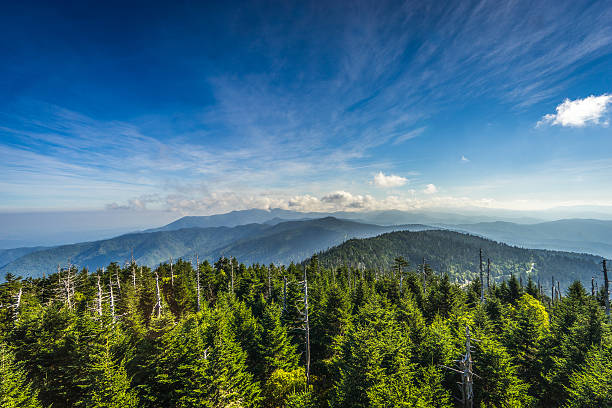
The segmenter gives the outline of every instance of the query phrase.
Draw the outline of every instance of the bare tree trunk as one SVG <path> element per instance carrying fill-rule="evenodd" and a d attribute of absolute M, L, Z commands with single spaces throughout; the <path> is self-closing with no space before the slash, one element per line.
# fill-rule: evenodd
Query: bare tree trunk
<path fill-rule="evenodd" d="M 491 266 L 490 260 L 491 259 L 487 258 L 487 291 L 491 290 L 490 289 L 490 264 Z"/>
<path fill-rule="evenodd" d="M 197 311 L 198 313 L 201 309 L 200 298 L 200 288 L 199 269 L 199 258 L 196 254 L 196 285 L 197 305 Z"/>
<path fill-rule="evenodd" d="M 473 408 L 473 378 L 472 365 L 470 337 L 469 327 L 466 327 L 466 353 L 463 359 L 462 363 L 463 373 L 462 377 L 463 393 L 463 399 L 464 407 L 469 408 Z"/>
<path fill-rule="evenodd" d="M 132 273 L 133 287 L 135 290 L 136 286 L 136 277 L 135 264 L 132 259 Z"/>
<path fill-rule="evenodd" d="M 113 275 L 109 274 L 109 279 L 110 297 L 111 313 L 113 322 L 115 322 L 116 319 L 115 314 L 115 304 L 113 291 L 112 284 L 112 276 Z M 103 272 L 104 274 L 104 270 L 103 268 Z"/>
<path fill-rule="evenodd" d="M 555 291 L 554 276 L 552 276 L 551 279 L 551 286 L 552 284 L 551 291 L 551 305 L 554 306 L 555 295 Z"/>
<path fill-rule="evenodd" d="M 161 315 L 162 304 L 159 283 L 159 278 L 157 270 L 155 271 L 156 285 L 156 292 L 157 302 L 155 306 L 157 310 L 157 317 L 159 318 Z"/>
<path fill-rule="evenodd" d="M 173 267 L 173 260 L 171 256 L 170 258 L 170 264 L 171 280 L 171 284 L 172 288 L 174 286 L 174 282 Z"/>
<path fill-rule="evenodd" d="M 23 287 L 20 287 L 17 297 L 15 305 L 13 306 L 14 308 L 14 320 L 16 323 L 19 319 L 20 305 L 21 304 L 22 292 Z"/>
<path fill-rule="evenodd" d="M 287 280 L 286 276 L 283 276 L 283 312 L 286 312 L 286 303 L 287 285 Z"/>
<path fill-rule="evenodd" d="M 481 296 L 480 300 L 482 304 L 484 301 L 484 284 L 483 269 L 482 250 L 481 248 L 479 251 L 479 266 L 480 278 L 481 292 Z"/>
<path fill-rule="evenodd" d="M 268 267 L 268 272 L 267 276 L 268 280 L 268 291 L 267 296 L 269 300 L 271 297 L 271 274 L 270 267 Z M 233 269 L 233 265 L 232 263 L 232 267 Z"/>
<path fill-rule="evenodd" d="M 423 291 L 424 295 L 426 294 L 426 283 L 425 264 L 425 259 L 423 256 L 422 261 L 421 267 L 422 271 Z"/>
<path fill-rule="evenodd" d="M 304 266 L 304 295 L 305 317 L 305 330 L 306 334 L 305 338 L 306 354 L 306 371 L 307 387 L 310 382 L 310 344 L 309 321 L 308 296 L 308 284 L 307 279 L 306 266 Z"/>
<path fill-rule="evenodd" d="M 118 292 L 120 296 L 121 293 L 121 288 L 119 276 L 119 271 L 117 271 L 116 274 L 116 280 L 118 288 Z"/>
<path fill-rule="evenodd" d="M 604 291 L 606 312 L 606 316 L 610 317 L 610 311 L 609 290 L 609 286 L 608 273 L 607 269 L 606 260 L 604 259 L 602 263 L 603 268 L 604 282 Z"/>
<path fill-rule="evenodd" d="M 99 316 L 102 316 L 102 290 L 100 278 L 101 279 L 98 269 L 97 278 L 98 293 L 97 302 L 97 311 Z"/>

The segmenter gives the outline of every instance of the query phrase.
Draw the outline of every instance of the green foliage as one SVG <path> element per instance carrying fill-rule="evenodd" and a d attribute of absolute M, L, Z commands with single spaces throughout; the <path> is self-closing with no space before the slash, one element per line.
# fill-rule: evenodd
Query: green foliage
<path fill-rule="evenodd" d="M 20 365 L 15 362 L 15 358 L 13 354 L 6 345 L 0 343 L 0 406 L 4 408 L 38 408 L 42 406 L 38 400 L 36 391 L 31 384 L 26 378 L 26 373 Z"/>
<path fill-rule="evenodd" d="M 341 265 L 356 267 L 361 265 L 373 270 L 379 269 L 390 271 L 396 264 L 395 259 L 402 256 L 410 265 L 420 265 L 424 256 L 427 264 L 440 273 L 447 273 L 452 281 L 479 280 L 479 262 L 478 253 L 480 248 L 491 260 L 491 273 L 492 283 L 508 279 L 512 276 L 527 276 L 527 271 L 532 271 L 529 276 L 540 276 L 548 278 L 552 275 L 566 287 L 577 278 L 589 282 L 594 271 L 598 271 L 600 258 L 594 256 L 574 253 L 518 248 L 478 237 L 445 230 L 431 230 L 415 232 L 405 231 L 393 232 L 366 239 L 353 239 L 318 255 L 320 265 L 324 267 L 335 267 Z"/>
<path fill-rule="evenodd" d="M 94 356 L 91 368 L 92 387 L 87 406 L 98 408 L 130 408 L 139 406 L 139 402 L 135 392 L 131 388 L 131 383 L 127 375 L 124 365 L 120 362 L 116 361 L 112 355 L 108 341 L 102 352 Z"/>
<path fill-rule="evenodd" d="M 602 292 L 593 297 L 577 282 L 569 286 L 564 296 L 552 306 L 530 278 L 524 288 L 518 277 L 522 265 L 516 247 L 499 249 L 508 259 L 499 258 L 494 268 L 497 283 L 488 288 L 483 304 L 480 300 L 480 281 L 455 283 L 460 275 L 459 266 L 477 262 L 480 238 L 472 237 L 467 244 L 445 249 L 453 233 L 430 231 L 431 235 L 390 234 L 373 241 L 348 241 L 341 254 L 355 256 L 357 269 L 346 265 L 329 268 L 330 252 L 289 267 L 239 264 L 236 259 L 223 257 L 213 264 L 204 261 L 197 266 L 180 259 L 152 270 L 132 263 L 122 267 L 113 263 L 102 272 L 63 270 L 44 279 L 22 279 L 11 275 L 0 287 L 0 323 L 2 406 L 103 407 L 237 407 L 270 408 L 309 407 L 451 407 L 459 396 L 457 362 L 465 353 L 466 325 L 473 334 L 474 407 L 610 406 L 612 360 L 610 326 L 602 311 Z M 308 273 L 310 354 L 310 381 L 307 385 L 303 269 Z M 427 263 L 398 249 L 419 250 L 434 238 L 441 257 L 429 256 Z M 455 255 L 446 272 L 430 268 L 451 252 Z M 21 289 L 22 299 L 17 314 L 12 305 Z M 200 282 L 200 307 L 197 311 L 197 276 Z M 157 274 L 162 308 L 157 310 Z M 483 250 L 499 250 L 495 244 Z M 112 288 L 114 310 L 109 301 Z M 372 245 L 360 253 L 366 242 Z"/>
<path fill-rule="evenodd" d="M 570 382 L 567 391 L 569 395 L 568 408 L 584 408 L 607 407 L 612 406 L 612 346 L 608 344 L 603 348 L 594 348 L 589 352 L 584 365 L 570 377 Z"/>

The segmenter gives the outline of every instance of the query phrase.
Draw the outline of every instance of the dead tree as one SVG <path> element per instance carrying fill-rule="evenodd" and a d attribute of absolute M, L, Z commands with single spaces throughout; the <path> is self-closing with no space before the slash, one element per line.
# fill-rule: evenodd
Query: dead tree
<path fill-rule="evenodd" d="M 132 272 L 133 288 L 136 289 L 136 275 L 135 264 L 132 256 L 132 265 L 131 263 L 132 268 Z"/>
<path fill-rule="evenodd" d="M 491 259 L 487 258 L 487 291 L 490 291 L 490 267 L 491 265 L 490 260 Z"/>
<path fill-rule="evenodd" d="M 306 362 L 306 383 L 308 387 L 310 378 L 310 342 L 309 319 L 308 296 L 308 287 L 306 267 L 304 264 L 304 279 L 303 283 L 304 291 L 304 320 L 305 340 Z"/>
<path fill-rule="evenodd" d="M 111 313 L 113 322 L 115 322 L 116 318 L 115 313 L 115 306 L 114 295 L 112 286 L 113 286 L 112 278 L 112 274 L 109 274 L 109 283 L 110 295 L 110 299 Z M 103 268 L 103 272 L 104 274 L 104 270 Z"/>
<path fill-rule="evenodd" d="M 267 277 L 267 282 L 268 286 L 267 287 L 267 298 L 270 299 L 271 297 L 271 268 L 269 267 L 266 269 L 268 270 Z M 233 269 L 233 262 L 232 264 L 232 271 Z M 233 276 L 233 273 L 232 274 Z"/>
<path fill-rule="evenodd" d="M 118 288 L 118 292 L 120 296 L 121 293 L 121 287 L 119 275 L 119 271 L 117 269 L 116 274 L 116 280 Z"/>
<path fill-rule="evenodd" d="M 14 314 L 14 320 L 16 323 L 19 319 L 20 306 L 21 306 L 22 293 L 23 287 L 20 287 L 19 291 L 16 297 L 16 301 L 14 305 L 13 304 Z"/>
<path fill-rule="evenodd" d="M 422 273 L 423 291 L 424 295 L 426 295 L 426 283 L 425 264 L 425 259 L 423 256 L 422 261 L 421 267 Z"/>
<path fill-rule="evenodd" d="M 555 291 L 554 276 L 551 276 L 551 306 L 554 306 L 555 295 Z"/>
<path fill-rule="evenodd" d="M 286 312 L 286 305 L 287 287 L 287 280 L 286 276 L 283 276 L 283 312 Z"/>
<path fill-rule="evenodd" d="M 560 301 L 562 297 L 562 296 L 560 288 L 560 283 L 561 282 L 557 281 L 557 289 L 556 293 L 557 297 L 557 301 Z"/>
<path fill-rule="evenodd" d="M 200 288 L 199 269 L 199 258 L 197 254 L 196 256 L 196 286 L 197 306 L 197 311 L 198 313 L 201 309 L 200 298 Z"/>
<path fill-rule="evenodd" d="M 173 260 L 171 256 L 170 259 L 170 264 L 171 280 L 171 285 L 173 288 L 174 283 L 173 266 Z"/>
<path fill-rule="evenodd" d="M 455 360 L 458 364 L 458 369 L 445 366 L 441 366 L 455 372 L 461 375 L 461 382 L 458 383 L 461 391 L 461 396 L 460 402 L 462 407 L 467 408 L 473 408 L 473 402 L 474 398 L 473 389 L 473 378 L 475 377 L 479 378 L 472 370 L 473 361 L 471 354 L 471 336 L 469 326 L 466 326 L 466 350 L 461 360 Z"/>
<path fill-rule="evenodd" d="M 592 277 L 591 282 L 591 294 L 593 298 L 595 295 L 595 288 L 594 277 Z"/>
<path fill-rule="evenodd" d="M 479 251 L 479 265 L 481 293 L 481 298 L 480 300 L 482 304 L 484 301 L 484 284 L 483 269 L 482 250 L 481 248 Z"/>
<path fill-rule="evenodd" d="M 97 302 L 97 312 L 99 316 L 102 316 L 102 293 L 101 278 L 98 269 L 97 276 L 97 285 L 98 289 Z"/>
<path fill-rule="evenodd" d="M 470 327 L 466 326 L 466 353 L 460 362 L 460 366 L 462 373 L 462 398 L 463 406 L 467 408 L 473 408 L 473 378 L 474 374 L 472 370 L 472 365 L 471 348 L 470 340 L 471 340 L 469 328 Z"/>
<path fill-rule="evenodd" d="M 60 267 L 58 264 L 58 277 L 60 282 L 60 286 L 63 287 L 63 294 L 64 300 L 70 310 L 73 308 L 72 301 L 73 296 L 74 292 L 74 278 L 72 270 L 72 265 L 69 261 L 68 266 L 66 271 L 65 276 L 62 276 Z"/>
<path fill-rule="evenodd" d="M 159 283 L 159 278 L 157 270 L 155 271 L 156 287 L 156 298 L 157 300 L 153 310 L 155 312 L 156 310 L 158 319 L 161 315 L 162 307 L 162 303 L 160 290 Z"/>
<path fill-rule="evenodd" d="M 609 291 L 609 285 L 608 274 L 606 262 L 605 258 L 602 262 L 604 279 L 604 296 L 606 311 L 606 315 L 609 319 L 610 314 L 610 310 Z"/>
<path fill-rule="evenodd" d="M 232 259 L 231 266 L 231 289 L 232 295 L 234 292 L 234 268 L 233 261 Z"/>

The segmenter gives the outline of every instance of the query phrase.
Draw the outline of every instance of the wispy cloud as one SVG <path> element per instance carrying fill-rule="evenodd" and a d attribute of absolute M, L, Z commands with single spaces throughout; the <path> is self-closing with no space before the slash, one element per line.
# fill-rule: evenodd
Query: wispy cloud
<path fill-rule="evenodd" d="M 414 138 L 418 136 L 424 132 L 426 128 L 427 127 L 421 127 L 416 129 L 415 129 L 408 132 L 395 138 L 393 142 L 394 145 L 400 144 L 406 141 Z"/>
<path fill-rule="evenodd" d="M 126 113 L 105 112 L 106 119 L 82 112 L 20 99 L 6 112 L 0 112 L 1 137 L 0 187 L 4 206 L 99 206 L 139 208 L 157 207 L 208 212 L 248 206 L 326 207 L 367 208 L 394 204 L 373 187 L 391 188 L 405 185 L 412 170 L 427 178 L 443 160 L 430 153 L 439 147 L 427 143 L 424 133 L 446 146 L 453 135 L 437 133 L 447 117 L 470 104 L 495 103 L 507 108 L 525 109 L 539 102 L 555 100 L 573 81 L 571 74 L 612 53 L 612 9 L 603 2 L 512 1 L 501 6 L 497 0 L 452 2 L 353 2 L 349 5 L 331 2 L 325 7 L 307 6 L 292 18 L 253 18 L 249 6 L 232 13 L 231 27 L 239 38 L 242 27 L 250 27 L 258 35 L 244 39 L 239 52 L 219 55 L 214 69 L 205 69 L 198 62 L 179 67 L 181 86 L 209 91 L 206 104 L 194 104 L 186 113 L 158 109 L 144 118 Z M 588 98 L 561 104 L 555 114 L 545 116 L 546 123 L 570 126 L 604 122 L 609 99 L 585 103 Z M 149 44 L 153 50 L 183 46 L 169 25 L 169 34 L 158 33 L 164 44 Z M 440 195 L 433 184 L 417 191 L 433 202 Z M 183 53 L 207 59 L 200 49 L 181 48 Z M 164 72 L 158 72 L 171 89 L 178 79 Z M 370 184 L 364 183 L 380 168 L 390 174 L 378 173 Z M 460 154 L 460 150 L 452 150 L 449 161 Z M 351 193 L 332 195 L 331 190 Z M 170 61 L 169 72 L 176 73 Z M 470 160 L 462 155 L 461 164 Z"/>
<path fill-rule="evenodd" d="M 612 104 L 612 94 L 604 94 L 599 96 L 589 96 L 583 99 L 572 100 L 568 99 L 556 107 L 556 113 L 545 115 L 537 124 L 538 127 L 546 124 L 558 125 L 565 127 L 583 127 L 589 124 L 608 126 L 609 120 L 606 116 L 608 109 L 608 105 Z"/>

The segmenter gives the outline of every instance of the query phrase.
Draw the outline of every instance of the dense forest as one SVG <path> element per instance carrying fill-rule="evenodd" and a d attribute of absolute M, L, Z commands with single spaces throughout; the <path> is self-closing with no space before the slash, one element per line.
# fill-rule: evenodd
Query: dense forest
<path fill-rule="evenodd" d="M 601 257 L 578 253 L 522 248 L 508 245 L 472 235 L 445 230 L 414 231 L 400 231 L 387 233 L 371 238 L 350 240 L 336 247 L 318 254 L 320 264 L 325 267 L 335 267 L 341 265 L 378 270 L 388 270 L 393 266 L 395 257 L 400 254 L 413 265 L 422 263 L 424 259 L 436 272 L 448 274 L 453 282 L 466 282 L 479 278 L 479 260 L 478 253 L 482 248 L 484 260 L 490 259 L 491 279 L 497 282 L 510 279 L 512 275 L 525 282 L 530 276 L 536 283 L 539 279 L 543 287 L 550 286 L 551 280 L 559 281 L 562 288 L 568 288 L 576 279 L 589 284 L 592 277 L 601 277 Z"/>
<path fill-rule="evenodd" d="M 131 263 L 91 272 L 68 265 L 47 277 L 22 279 L 9 274 L 0 289 L 0 407 L 461 407 L 472 401 L 474 407 L 612 407 L 612 341 L 609 322 L 604 313 L 606 293 L 574 283 L 565 290 L 544 293 L 534 280 L 521 281 L 514 276 L 487 283 L 486 275 L 463 286 L 454 284 L 447 273 L 435 273 L 428 264 L 416 264 L 396 257 L 389 268 L 324 267 L 316 255 L 305 264 L 285 267 L 239 264 L 236 259 L 221 258 L 216 262 L 162 264 L 154 270 Z"/>

